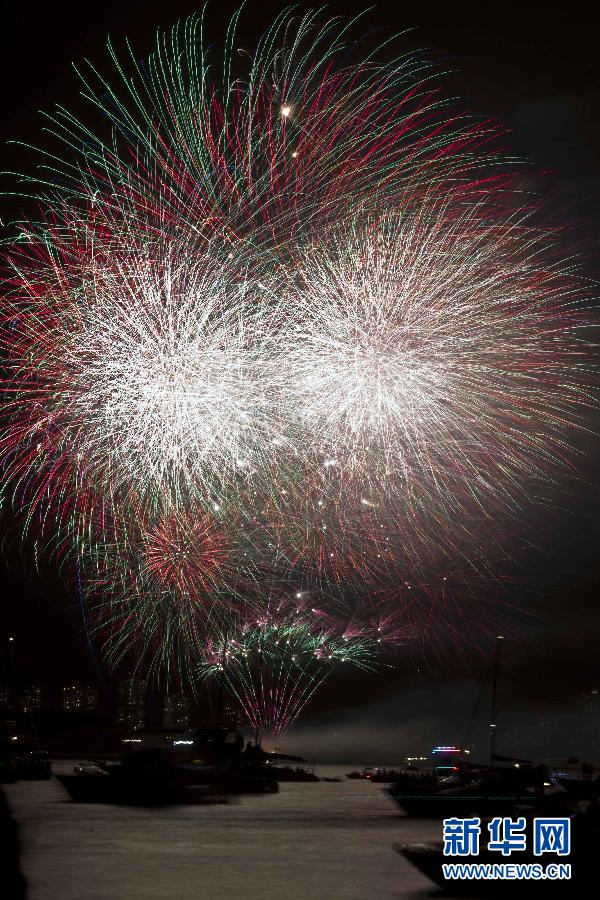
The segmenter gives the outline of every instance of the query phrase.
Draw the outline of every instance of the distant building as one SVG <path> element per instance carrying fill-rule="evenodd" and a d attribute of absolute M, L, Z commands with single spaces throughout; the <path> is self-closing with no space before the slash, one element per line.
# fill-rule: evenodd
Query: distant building
<path fill-rule="evenodd" d="M 8 705 L 10 697 L 8 688 L 0 685 L 0 705 Z"/>
<path fill-rule="evenodd" d="M 26 688 L 21 696 L 20 706 L 23 713 L 27 713 L 38 710 L 42 707 L 42 690 L 40 686 L 36 685 L 31 685 Z"/>
<path fill-rule="evenodd" d="M 597 720 L 600 716 L 600 693 L 598 688 L 594 688 L 583 694 L 582 698 L 583 714 L 586 719 Z"/>
<path fill-rule="evenodd" d="M 145 703 L 147 682 L 142 679 L 133 678 L 119 681 L 118 690 L 117 723 L 122 724 L 133 730 L 143 729 L 145 724 Z"/>
<path fill-rule="evenodd" d="M 185 729 L 189 728 L 190 722 L 190 701 L 183 693 L 175 693 L 164 696 L 163 707 L 163 727 L 168 728 Z"/>
<path fill-rule="evenodd" d="M 598 688 L 593 688 L 583 694 L 581 698 L 581 708 L 583 723 L 583 729 L 587 740 L 591 741 L 596 751 L 600 740 L 600 692 Z"/>
<path fill-rule="evenodd" d="M 246 723 L 246 719 L 238 705 L 230 700 L 224 703 L 222 718 L 222 724 L 232 728 L 237 728 Z"/>
<path fill-rule="evenodd" d="M 502 734 L 501 747 L 501 752 L 506 754 L 519 756 L 522 752 L 522 742 L 520 734 L 515 730 L 504 730 Z"/>
<path fill-rule="evenodd" d="M 98 706 L 98 693 L 96 689 L 90 686 L 84 686 L 75 682 L 62 687 L 62 707 L 64 711 L 87 712 L 91 712 L 96 710 Z"/>

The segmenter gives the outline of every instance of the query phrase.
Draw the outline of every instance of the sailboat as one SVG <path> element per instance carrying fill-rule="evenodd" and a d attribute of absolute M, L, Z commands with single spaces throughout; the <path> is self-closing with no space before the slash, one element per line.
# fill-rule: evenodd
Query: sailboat
<path fill-rule="evenodd" d="M 479 816 L 483 818 L 508 815 L 516 806 L 532 808 L 542 800 L 547 777 L 546 770 L 541 766 L 536 767 L 528 760 L 514 760 L 510 757 L 502 756 L 496 752 L 499 710 L 498 703 L 498 690 L 504 638 L 499 634 L 496 639 L 492 679 L 491 711 L 489 729 L 489 758 L 487 763 L 477 764 L 462 758 L 454 767 L 452 773 L 419 791 L 412 785 L 404 785 L 401 781 L 387 789 L 388 794 L 407 816 L 425 818 L 438 818 Z"/>

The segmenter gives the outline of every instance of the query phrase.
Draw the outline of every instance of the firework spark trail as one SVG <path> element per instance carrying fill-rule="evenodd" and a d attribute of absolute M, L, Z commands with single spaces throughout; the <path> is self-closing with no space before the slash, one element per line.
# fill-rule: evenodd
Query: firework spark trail
<path fill-rule="evenodd" d="M 359 462 L 366 502 L 381 492 L 382 478 L 400 485 L 404 505 L 427 507 L 436 491 L 452 514 L 467 480 L 490 487 L 480 472 L 494 453 L 467 433 L 449 431 L 434 445 L 450 418 L 441 403 L 455 401 L 454 429 L 462 411 L 455 398 L 470 388 L 451 329 L 471 326 L 460 293 L 470 290 L 473 309 L 487 285 L 455 257 L 475 249 L 466 225 L 446 235 L 436 220 L 441 195 L 443 210 L 496 191 L 507 178 L 480 149 L 499 130 L 448 113 L 427 82 L 435 73 L 415 56 L 381 63 L 376 50 L 348 65 L 348 36 L 335 19 L 315 36 L 315 14 L 309 13 L 297 24 L 284 13 L 259 44 L 245 82 L 232 75 L 229 61 L 223 83 L 214 83 L 206 60 L 202 18 L 190 20 L 161 41 L 143 73 L 136 64 L 131 78 L 112 53 L 122 84 L 115 90 L 97 73 L 103 95 L 88 85 L 89 100 L 107 113 L 117 138 L 112 150 L 61 109 L 55 124 L 74 152 L 71 191 L 86 203 L 83 213 L 70 212 L 58 185 L 53 194 L 58 227 L 38 226 L 14 261 L 16 285 L 3 344 L 16 374 L 6 388 L 15 394 L 15 424 L 2 445 L 9 458 L 7 478 L 21 486 L 39 483 L 32 502 L 92 487 L 97 495 L 118 493 L 121 485 L 146 480 L 148 499 L 164 490 L 222 496 L 252 472 L 263 486 L 280 467 L 295 469 L 274 447 L 292 448 L 300 460 L 320 454 L 341 458 L 345 473 Z M 402 221 L 379 234 L 366 211 L 395 207 Z M 340 207 L 352 214 L 345 230 L 363 229 L 361 248 L 340 245 Z M 430 251 L 443 238 L 456 245 L 432 258 Z M 449 277 L 457 285 L 451 298 L 443 294 Z M 307 146 L 290 152 L 290 134 Z M 167 215 L 164 206 L 175 191 L 178 199 Z M 17 421 L 26 399 L 30 417 Z M 321 258 L 327 245 L 340 257 Z M 444 382 L 454 377 L 454 397 Z M 507 303 L 496 318 L 512 313 Z"/>
<path fill-rule="evenodd" d="M 585 333 L 589 323 L 576 274 L 554 257 L 546 235 L 515 214 L 499 218 L 493 196 L 457 213 L 454 204 L 430 202 L 422 213 L 343 222 L 300 249 L 296 268 L 261 273 L 258 284 L 245 262 L 222 255 L 218 239 L 203 247 L 165 242 L 148 246 L 130 232 L 108 234 L 103 224 L 71 221 L 15 255 L 14 294 L 6 297 L 2 343 L 8 362 L 5 411 L 14 421 L 2 438 L 7 477 L 17 495 L 28 494 L 31 507 L 70 508 L 62 499 L 74 494 L 113 497 L 133 482 L 139 497 L 151 504 L 162 491 L 222 503 L 228 494 L 276 491 L 294 501 L 306 473 L 329 467 L 340 489 L 336 498 L 332 476 L 326 490 L 341 518 L 353 518 L 352 504 L 400 503 L 418 545 L 443 544 L 457 516 L 493 518 L 519 508 L 526 484 L 560 475 L 596 396 Z"/>
<path fill-rule="evenodd" d="M 92 489 L 99 497 L 115 497 L 136 490 L 140 503 L 154 504 L 161 493 L 187 497 L 199 494 L 219 506 L 223 492 L 265 467 L 266 451 L 278 441 L 277 411 L 267 382 L 278 362 L 272 341 L 264 346 L 273 310 L 266 312 L 248 296 L 254 284 L 227 259 L 216 257 L 209 246 L 201 254 L 182 247 L 144 248 L 130 232 L 107 236 L 74 222 L 71 230 L 56 232 L 45 246 L 23 247 L 15 264 L 18 274 L 17 294 L 6 297 L 2 345 L 10 364 L 4 411 L 14 422 L 2 435 L 6 481 L 13 483 L 15 493 L 28 495 L 29 505 L 50 507 L 56 519 L 64 497 Z"/>
<path fill-rule="evenodd" d="M 311 247 L 289 304 L 299 312 L 290 326 L 289 351 L 281 377 L 306 434 L 349 477 L 376 499 L 397 492 L 402 502 L 423 492 L 429 506 L 434 494 L 449 516 L 472 509 L 472 500 L 487 514 L 519 504 L 525 485 L 557 476 L 564 468 L 572 436 L 586 427 L 586 415 L 595 405 L 595 376 L 586 344 L 591 315 L 577 294 L 582 285 L 568 263 L 555 260 L 548 236 L 533 227 L 522 214 L 490 218 L 487 203 L 480 203 L 460 213 L 433 205 L 421 215 L 408 218 L 399 213 L 373 221 L 354 221 L 329 232 L 329 241 Z"/>
<path fill-rule="evenodd" d="M 233 510 L 216 511 L 188 505 L 184 508 L 166 507 L 143 519 L 112 521 L 109 528 L 103 523 L 99 536 L 93 535 L 89 546 L 82 548 L 81 556 L 87 563 L 85 589 L 91 627 L 113 663 L 125 658 L 142 660 L 159 675 L 173 668 L 186 675 L 195 667 L 199 650 L 211 629 L 225 627 L 227 622 L 243 608 L 250 614 L 256 579 L 255 561 L 247 552 L 242 529 L 233 521 Z"/>
<path fill-rule="evenodd" d="M 390 586 L 389 580 L 362 579 L 362 591 L 348 579 L 336 587 L 334 581 L 317 580 L 312 586 L 308 571 L 303 571 L 304 586 L 293 589 L 285 572 L 280 582 L 273 578 L 273 553 L 261 544 L 242 566 L 242 548 L 251 546 L 238 523 L 230 521 L 228 510 L 221 518 L 190 508 L 158 516 L 157 522 L 135 522 L 134 533 L 116 535 L 112 546 L 100 548 L 95 578 L 88 570 L 86 603 L 94 633 L 112 662 L 133 661 L 159 678 L 217 679 L 238 699 L 254 729 L 279 733 L 292 723 L 331 671 L 345 664 L 367 670 L 377 669 L 384 653 L 409 655 L 414 649 L 445 652 L 452 643 L 459 653 L 467 643 L 479 648 L 484 633 L 505 630 L 513 611 L 499 606 L 487 578 L 470 579 L 470 592 L 465 586 L 464 573 L 453 571 L 427 582 L 423 578 Z M 262 555 L 263 571 L 257 570 Z"/>
<path fill-rule="evenodd" d="M 236 697 L 253 728 L 276 735 L 288 729 L 313 694 L 335 668 L 345 664 L 369 671 L 377 668 L 377 657 L 381 652 L 381 638 L 367 627 L 354 628 L 352 635 L 344 634 L 340 622 L 320 620 L 303 602 L 284 600 L 266 610 L 255 620 L 210 639 L 198 672 L 202 678 L 220 677 L 231 694 Z"/>
<path fill-rule="evenodd" d="M 285 9 L 258 43 L 255 53 L 239 56 L 235 48 L 238 13 L 233 17 L 227 38 L 224 62 L 212 64 L 212 49 L 205 36 L 204 14 L 190 18 L 159 39 L 146 65 L 140 66 L 132 49 L 125 64 L 109 46 L 118 81 L 115 87 L 91 65 L 80 77 L 95 117 L 99 109 L 110 124 L 111 143 L 60 106 L 51 117 L 49 130 L 63 143 L 59 153 L 42 162 L 50 177 L 37 185 L 56 204 L 56 196 L 92 200 L 153 234 L 219 236 L 235 252 L 245 245 L 264 254 L 271 247 L 288 259 L 290 236 L 298 241 L 312 222 L 337 221 L 340 208 L 351 208 L 358 214 L 400 203 L 406 211 L 419 207 L 423 186 L 447 196 L 451 190 L 466 198 L 486 185 L 506 182 L 506 174 L 493 155 L 499 127 L 449 110 L 438 88 L 439 73 L 419 53 L 393 53 L 394 39 L 368 50 L 361 46 L 364 36 L 352 37 L 354 24 L 335 18 L 326 21 L 314 10 L 299 18 Z"/>

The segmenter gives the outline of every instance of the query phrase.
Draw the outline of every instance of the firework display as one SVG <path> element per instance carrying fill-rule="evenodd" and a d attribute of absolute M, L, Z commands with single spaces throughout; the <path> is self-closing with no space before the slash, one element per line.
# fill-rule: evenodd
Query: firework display
<path fill-rule="evenodd" d="M 91 535 L 88 545 L 82 542 L 79 553 L 84 575 L 82 590 L 88 611 L 88 624 L 110 660 L 116 664 L 123 659 L 136 658 L 158 675 L 162 672 L 179 671 L 185 675 L 196 667 L 198 655 L 209 631 L 223 629 L 240 608 L 251 610 L 259 582 L 256 564 L 257 557 L 244 531 L 244 523 L 234 521 L 235 509 L 209 509 L 189 504 L 183 507 L 166 506 L 143 518 L 114 519 L 103 523 L 98 535 Z"/>
<path fill-rule="evenodd" d="M 150 236 L 163 235 L 212 241 L 215 234 L 234 257 L 248 254 L 254 267 L 252 281 L 257 288 L 272 265 L 293 266 L 297 242 L 309 243 L 311 228 L 337 222 L 343 208 L 354 217 L 400 204 L 407 215 L 420 207 L 425 188 L 430 195 L 479 196 L 486 187 L 507 183 L 502 165 L 492 166 L 499 127 L 448 109 L 438 85 L 438 72 L 420 53 L 409 53 L 392 38 L 367 49 L 358 23 L 309 11 L 302 16 L 284 9 L 258 41 L 255 50 L 239 49 L 237 31 L 240 12 L 235 14 L 225 37 L 223 58 L 218 57 L 206 33 L 205 14 L 190 18 L 158 38 L 154 52 L 141 66 L 129 47 L 122 58 L 109 43 L 113 75 L 105 75 L 89 64 L 78 74 L 94 117 L 90 125 L 59 106 L 49 117 L 49 129 L 60 141 L 57 153 L 42 153 L 42 186 L 52 203 L 66 197 L 77 207 L 92 202 L 120 224 L 127 220 Z M 110 128 L 97 128 L 99 110 Z"/>
<path fill-rule="evenodd" d="M 569 295 L 574 286 L 569 270 L 552 261 L 542 235 L 522 222 L 521 214 L 490 221 L 488 209 L 475 204 L 464 211 L 429 209 L 407 219 L 401 214 L 352 224 L 329 232 L 328 241 L 310 249 L 298 275 L 299 289 L 290 302 L 299 313 L 301 324 L 293 323 L 286 362 L 290 371 L 285 381 L 303 430 L 342 471 L 341 480 L 354 479 L 371 498 L 399 491 L 402 500 L 425 494 L 424 508 L 446 505 L 447 514 L 456 515 L 471 505 L 512 504 L 527 478 L 546 477 L 561 466 L 567 427 L 576 429 L 581 408 L 588 403 L 579 355 L 586 320 L 571 306 Z"/>
<path fill-rule="evenodd" d="M 211 638 L 204 649 L 199 673 L 201 677 L 216 677 L 222 681 L 231 695 L 236 698 L 247 720 L 253 729 L 277 735 L 289 728 L 306 703 L 333 670 L 345 665 L 369 671 L 376 669 L 383 645 L 397 646 L 403 634 L 395 616 L 384 617 L 378 625 L 357 619 L 341 622 L 320 614 L 319 610 L 310 607 L 311 598 L 305 592 L 292 599 L 279 598 L 258 613 L 257 617 L 237 627 L 232 624 L 228 630 Z"/>
<path fill-rule="evenodd" d="M 3 486 L 26 530 L 68 563 L 77 558 L 91 629 L 112 662 L 134 657 L 156 672 L 224 680 L 256 728 L 286 729 L 330 671 L 343 663 L 373 669 L 382 646 L 425 645 L 440 630 L 456 645 L 495 625 L 482 583 L 506 531 L 525 521 L 529 499 L 569 471 L 596 397 L 587 292 L 572 257 L 561 252 L 562 235 L 541 227 L 539 210 L 511 186 L 516 165 L 499 152 L 500 127 L 473 119 L 443 100 L 435 69 L 418 54 L 399 53 L 393 40 L 371 47 L 352 37 L 358 23 L 284 10 L 249 55 L 235 50 L 239 12 L 232 18 L 221 65 L 214 64 L 203 13 L 159 36 L 155 50 L 143 65 L 110 51 L 118 85 L 90 66 L 80 75 L 90 107 L 90 123 L 60 107 L 48 118 L 61 150 L 43 152 L 40 175 L 29 183 L 45 214 L 20 226 L 19 237 L 6 248 L 0 338 L 3 361 L 3 426 L 0 436 Z"/>
<path fill-rule="evenodd" d="M 3 342 L 13 377 L 6 384 L 7 397 L 14 397 L 14 424 L 3 445 L 8 461 L 7 479 L 36 500 L 49 493 L 64 514 L 64 498 L 91 486 L 100 498 L 135 480 L 138 495 L 151 501 L 162 491 L 217 493 L 250 474 L 268 486 L 282 469 L 297 471 L 297 458 L 320 449 L 321 434 L 305 430 L 304 398 L 292 396 L 297 354 L 304 359 L 301 375 L 314 357 L 314 311 L 303 310 L 305 253 L 328 243 L 342 207 L 358 220 L 370 211 L 396 206 L 408 220 L 423 205 L 451 195 L 459 203 L 507 180 L 480 148 L 491 141 L 497 129 L 447 112 L 434 87 L 432 69 L 414 55 L 380 63 L 377 50 L 349 65 L 347 34 L 334 22 L 318 28 L 314 12 L 297 21 L 283 14 L 260 42 L 245 77 L 234 77 L 229 43 L 221 83 L 213 81 L 201 18 L 190 20 L 160 41 L 143 74 L 136 66 L 130 78 L 112 53 L 122 83 L 119 92 L 91 69 L 85 92 L 111 123 L 111 146 L 59 108 L 52 124 L 71 152 L 44 161 L 53 181 L 37 185 L 52 213 L 50 221 L 23 226 L 21 241 L 10 256 L 13 269 Z"/>
<path fill-rule="evenodd" d="M 10 457 L 7 476 L 17 483 L 34 478 L 51 497 L 80 490 L 81 485 L 97 488 L 101 497 L 132 487 L 151 504 L 166 484 L 174 495 L 189 493 L 195 478 L 207 496 L 214 487 L 217 498 L 232 474 L 252 464 L 254 454 L 269 440 L 274 426 L 259 376 L 261 359 L 257 336 L 261 331 L 260 309 L 253 320 L 250 282 L 207 247 L 190 259 L 183 248 L 143 248 L 131 233 L 106 235 L 91 226 L 69 221 L 69 229 L 48 236 L 52 244 L 39 263 L 38 246 L 24 248 L 19 264 L 21 274 L 28 270 L 26 306 L 28 313 L 10 321 L 8 338 L 12 359 L 30 360 L 28 376 L 19 370 L 14 383 L 14 409 L 26 411 L 4 440 L 21 445 L 21 452 Z M 38 278 L 47 276 L 42 298 Z"/>

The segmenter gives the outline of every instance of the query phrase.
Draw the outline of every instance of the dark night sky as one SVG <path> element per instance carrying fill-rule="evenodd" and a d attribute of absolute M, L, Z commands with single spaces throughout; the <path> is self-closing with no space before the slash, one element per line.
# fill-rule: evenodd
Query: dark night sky
<path fill-rule="evenodd" d="M 600 72 L 593 5 L 572 3 L 552 9 L 541 3 L 404 3 L 381 3 L 367 21 L 395 29 L 417 26 L 406 38 L 406 47 L 429 47 L 444 67 L 457 70 L 449 79 L 449 89 L 464 97 L 465 105 L 479 114 L 497 116 L 512 129 L 507 145 L 512 152 L 530 159 L 552 197 L 554 215 L 573 223 L 587 254 L 597 257 L 595 216 L 600 195 Z M 508 706 L 525 731 L 537 715 L 549 713 L 567 729 L 579 694 L 600 682 L 597 546 L 599 536 L 596 464 L 597 443 L 590 440 L 584 474 L 591 484 L 572 487 L 555 504 L 566 509 L 549 520 L 531 522 L 531 536 L 542 548 L 520 556 L 518 599 L 530 615 L 519 615 L 514 625 L 522 636 L 507 648 L 503 691 Z M 27 3 L 5 2 L 0 47 L 0 90 L 3 96 L 0 129 L 0 168 L 27 170 L 34 162 L 21 149 L 5 146 L 9 138 L 41 143 L 39 109 L 50 109 L 55 101 L 76 106 L 77 83 L 70 64 L 85 56 L 105 66 L 104 36 L 128 36 L 141 57 L 151 49 L 154 31 L 198 9 L 194 2 L 133 0 L 92 3 L 35 0 Z M 382 675 L 333 679 L 313 709 L 314 715 L 336 714 L 343 739 L 368 725 L 376 731 L 393 723 L 435 719 L 441 709 L 451 709 L 454 722 L 466 720 L 488 661 L 468 654 L 461 658 L 432 656 L 417 667 L 405 663 Z M 23 565 L 11 553 L 2 577 L 3 617 L 0 633 L 13 629 L 18 636 L 21 662 L 32 678 L 94 677 L 75 602 L 55 577 L 25 579 Z M 281 4 L 249 3 L 247 21 L 261 29 Z M 222 0 L 211 5 L 216 39 L 235 4 Z M 7 223 L 18 209 L 13 199 L 0 197 L 0 217 Z M 334 12 L 359 11 L 362 3 L 331 3 Z"/>

